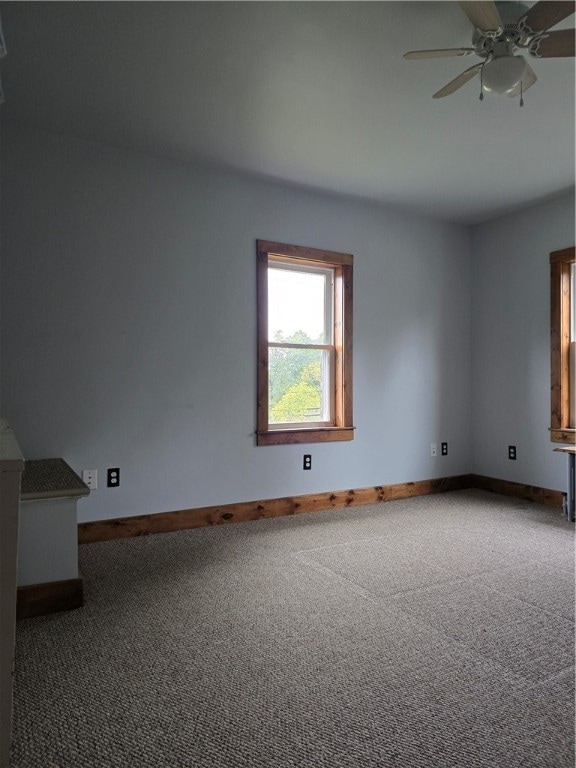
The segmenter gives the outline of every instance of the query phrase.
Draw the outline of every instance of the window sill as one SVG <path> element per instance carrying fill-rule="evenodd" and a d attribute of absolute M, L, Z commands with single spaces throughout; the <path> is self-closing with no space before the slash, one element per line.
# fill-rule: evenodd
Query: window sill
<path fill-rule="evenodd" d="M 257 433 L 257 446 L 276 445 L 299 444 L 340 441 L 350 441 L 354 439 L 354 427 L 322 427 L 308 429 L 304 428 L 279 430 L 273 430 Z"/>
<path fill-rule="evenodd" d="M 564 443 L 574 445 L 576 442 L 576 429 L 569 429 L 571 428 L 562 429 L 550 428 L 550 436 L 551 442 L 560 443 Z"/>

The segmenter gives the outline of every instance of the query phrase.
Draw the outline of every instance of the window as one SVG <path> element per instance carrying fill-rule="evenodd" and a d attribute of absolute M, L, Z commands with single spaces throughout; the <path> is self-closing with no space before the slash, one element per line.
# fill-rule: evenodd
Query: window
<path fill-rule="evenodd" d="M 576 432 L 576 382 L 575 375 L 576 353 L 576 282 L 575 247 L 550 253 L 551 282 L 551 441 L 574 444 Z"/>
<path fill-rule="evenodd" d="M 257 445 L 267 445 L 352 440 L 354 435 L 352 420 L 352 255 L 259 240 L 257 244 L 258 306 L 258 356 Z"/>

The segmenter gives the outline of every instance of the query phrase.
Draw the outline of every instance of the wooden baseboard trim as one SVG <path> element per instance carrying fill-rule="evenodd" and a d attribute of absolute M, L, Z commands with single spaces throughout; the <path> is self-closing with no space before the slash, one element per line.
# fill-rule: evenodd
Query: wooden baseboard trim
<path fill-rule="evenodd" d="M 17 618 L 19 619 L 35 617 L 77 608 L 83 606 L 83 583 L 81 578 L 17 587 Z"/>
<path fill-rule="evenodd" d="M 470 474 L 391 485 L 304 495 L 290 497 L 198 508 L 83 523 L 78 526 L 79 544 L 84 544 L 116 539 L 240 522 L 376 503 L 466 488 L 471 487 Z"/>
<path fill-rule="evenodd" d="M 558 491 L 490 477 L 472 474 L 470 477 L 470 486 L 476 488 L 504 495 L 520 498 L 556 508 L 562 508 L 563 496 L 562 492 Z"/>
<path fill-rule="evenodd" d="M 82 544 L 219 525 L 377 503 L 468 488 L 476 488 L 532 501 L 561 509 L 563 496 L 562 492 L 474 474 L 448 477 L 390 485 L 303 495 L 297 496 L 189 509 L 82 523 L 78 527 L 78 543 Z"/>

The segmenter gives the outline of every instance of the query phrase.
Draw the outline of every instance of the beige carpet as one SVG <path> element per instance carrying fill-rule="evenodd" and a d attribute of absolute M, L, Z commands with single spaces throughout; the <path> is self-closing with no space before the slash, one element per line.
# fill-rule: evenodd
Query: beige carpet
<path fill-rule="evenodd" d="M 366 507 L 82 546 L 80 557 L 87 605 L 74 612 L 18 622 L 13 768 L 573 768 L 574 762 L 574 528 L 553 509 L 477 491 L 461 491 Z"/>

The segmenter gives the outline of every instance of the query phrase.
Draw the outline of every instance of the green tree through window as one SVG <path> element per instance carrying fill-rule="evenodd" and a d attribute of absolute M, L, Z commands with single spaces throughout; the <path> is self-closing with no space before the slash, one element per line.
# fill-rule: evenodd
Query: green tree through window
<path fill-rule="evenodd" d="M 315 350 L 300 350 L 300 359 L 296 365 L 290 365 L 289 370 L 285 371 L 286 359 L 282 357 L 278 358 L 275 376 L 281 377 L 285 384 L 284 389 L 277 388 L 277 400 L 270 402 L 270 422 L 275 423 L 282 423 L 316 421 L 320 418 L 322 398 L 322 387 L 321 364 L 319 360 L 307 361 Z"/>
<path fill-rule="evenodd" d="M 317 418 L 320 411 L 321 375 L 320 364 L 316 350 L 287 347 L 271 347 L 269 355 L 270 385 L 269 398 L 270 420 L 274 423 L 302 421 L 308 421 L 307 413 L 314 414 Z M 307 344 L 318 343 L 301 330 L 289 336 L 279 332 L 275 333 L 274 342 L 281 344 Z M 299 393 L 295 400 L 295 392 Z M 293 403 L 289 408 L 288 402 Z M 300 406 L 295 406 L 298 401 Z"/>

